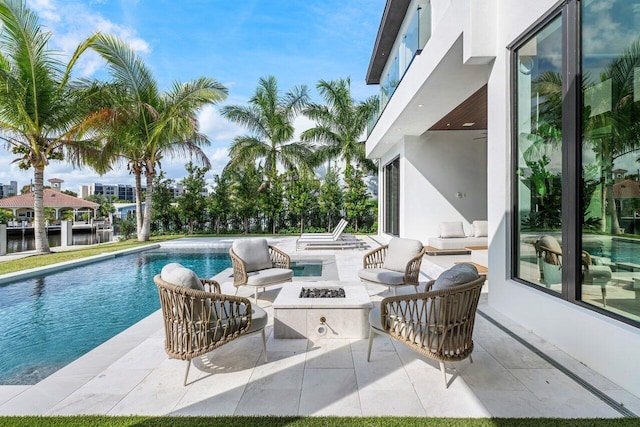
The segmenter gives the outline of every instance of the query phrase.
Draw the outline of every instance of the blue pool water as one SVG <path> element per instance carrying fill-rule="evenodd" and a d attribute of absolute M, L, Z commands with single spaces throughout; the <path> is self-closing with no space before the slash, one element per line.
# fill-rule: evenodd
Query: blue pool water
<path fill-rule="evenodd" d="M 178 262 L 192 269 L 201 277 L 210 277 L 232 265 L 227 253 L 216 253 L 211 250 L 172 250 L 152 250 L 123 256 L 0 286 L 0 384 L 34 384 L 147 316 L 159 308 L 159 297 L 152 277 L 159 273 L 167 262 Z"/>
<path fill-rule="evenodd" d="M 152 278 L 169 262 L 178 262 L 194 271 L 201 277 L 211 277 L 232 265 L 227 252 L 216 252 L 210 249 L 172 249 L 151 250 L 118 257 L 0 286 L 0 384 L 34 384 L 111 338 L 160 308 L 158 293 Z M 308 261 L 291 262 L 295 276 L 322 276 L 322 261 Z"/>

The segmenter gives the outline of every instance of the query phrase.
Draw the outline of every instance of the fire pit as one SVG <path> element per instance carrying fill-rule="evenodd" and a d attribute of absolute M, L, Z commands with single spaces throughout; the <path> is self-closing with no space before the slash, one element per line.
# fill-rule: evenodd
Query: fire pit
<path fill-rule="evenodd" d="M 302 287 L 299 297 L 302 298 L 345 298 L 345 292 L 344 288 L 308 288 Z"/>
<path fill-rule="evenodd" d="M 348 338 L 360 339 L 368 337 L 369 330 L 368 315 L 373 305 L 365 287 L 361 282 L 314 282 L 308 281 L 304 283 L 292 283 L 283 285 L 273 304 L 274 316 L 274 338 Z"/>

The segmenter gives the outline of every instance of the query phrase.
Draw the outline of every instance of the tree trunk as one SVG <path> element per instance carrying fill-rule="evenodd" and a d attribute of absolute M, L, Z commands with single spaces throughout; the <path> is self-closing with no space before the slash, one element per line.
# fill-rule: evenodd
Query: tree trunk
<path fill-rule="evenodd" d="M 609 211 L 611 223 L 611 235 L 618 235 L 622 233 L 620 228 L 616 205 L 614 197 L 613 186 L 613 182 L 610 182 L 607 186 L 606 190 L 607 194 L 606 202 L 607 208 Z"/>
<path fill-rule="evenodd" d="M 138 241 L 149 241 L 150 233 L 151 212 L 152 204 L 152 194 L 154 173 L 152 169 L 147 168 L 146 175 L 147 186 L 146 187 L 145 206 L 141 232 L 138 236 Z"/>
<path fill-rule="evenodd" d="M 300 235 L 302 236 L 304 228 L 304 215 L 305 214 L 301 213 L 300 218 Z"/>
<path fill-rule="evenodd" d="M 44 166 L 39 167 L 35 166 L 34 167 L 34 232 L 36 252 L 38 254 L 50 253 L 50 249 L 45 230 L 44 211 L 43 190 Z"/>
<path fill-rule="evenodd" d="M 600 228 L 602 232 L 607 232 L 606 212 L 606 208 L 607 200 L 606 196 L 607 192 L 607 188 L 604 177 L 601 178 L 600 185 L 601 192 L 600 196 L 601 208 L 600 207 L 601 213 L 601 221 Z"/>
<path fill-rule="evenodd" d="M 141 172 L 141 170 L 137 169 L 133 169 L 133 173 L 135 178 L 135 187 L 136 209 L 136 233 L 139 239 L 142 232 L 143 221 L 142 202 Z"/>

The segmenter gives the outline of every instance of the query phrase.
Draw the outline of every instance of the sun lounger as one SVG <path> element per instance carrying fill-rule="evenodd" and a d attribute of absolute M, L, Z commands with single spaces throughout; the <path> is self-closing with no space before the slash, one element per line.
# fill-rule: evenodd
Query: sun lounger
<path fill-rule="evenodd" d="M 345 219 L 341 219 L 335 227 L 332 233 L 303 233 L 300 237 L 300 239 L 314 239 L 318 238 L 323 239 L 334 239 L 338 238 L 348 223 Z"/>
<path fill-rule="evenodd" d="M 351 235 L 343 235 L 343 232 L 349 222 L 345 221 L 338 225 L 331 235 L 323 236 L 314 235 L 300 238 L 296 241 L 296 249 L 324 249 L 355 248 L 360 247 L 361 243 L 359 239 Z"/>

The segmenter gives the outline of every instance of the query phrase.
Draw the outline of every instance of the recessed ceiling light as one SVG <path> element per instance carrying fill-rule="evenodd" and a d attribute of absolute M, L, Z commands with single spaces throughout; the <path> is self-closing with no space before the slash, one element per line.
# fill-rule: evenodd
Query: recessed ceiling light
<path fill-rule="evenodd" d="M 449 123 L 447 123 L 446 126 L 449 127 L 452 125 Z"/>
<path fill-rule="evenodd" d="M 476 124 L 474 123 L 476 122 L 469 122 L 465 123 L 461 126 L 466 127 L 470 127 Z"/>
<path fill-rule="evenodd" d="M 418 104 L 418 107 L 422 108 L 424 105 L 422 104 Z"/>

